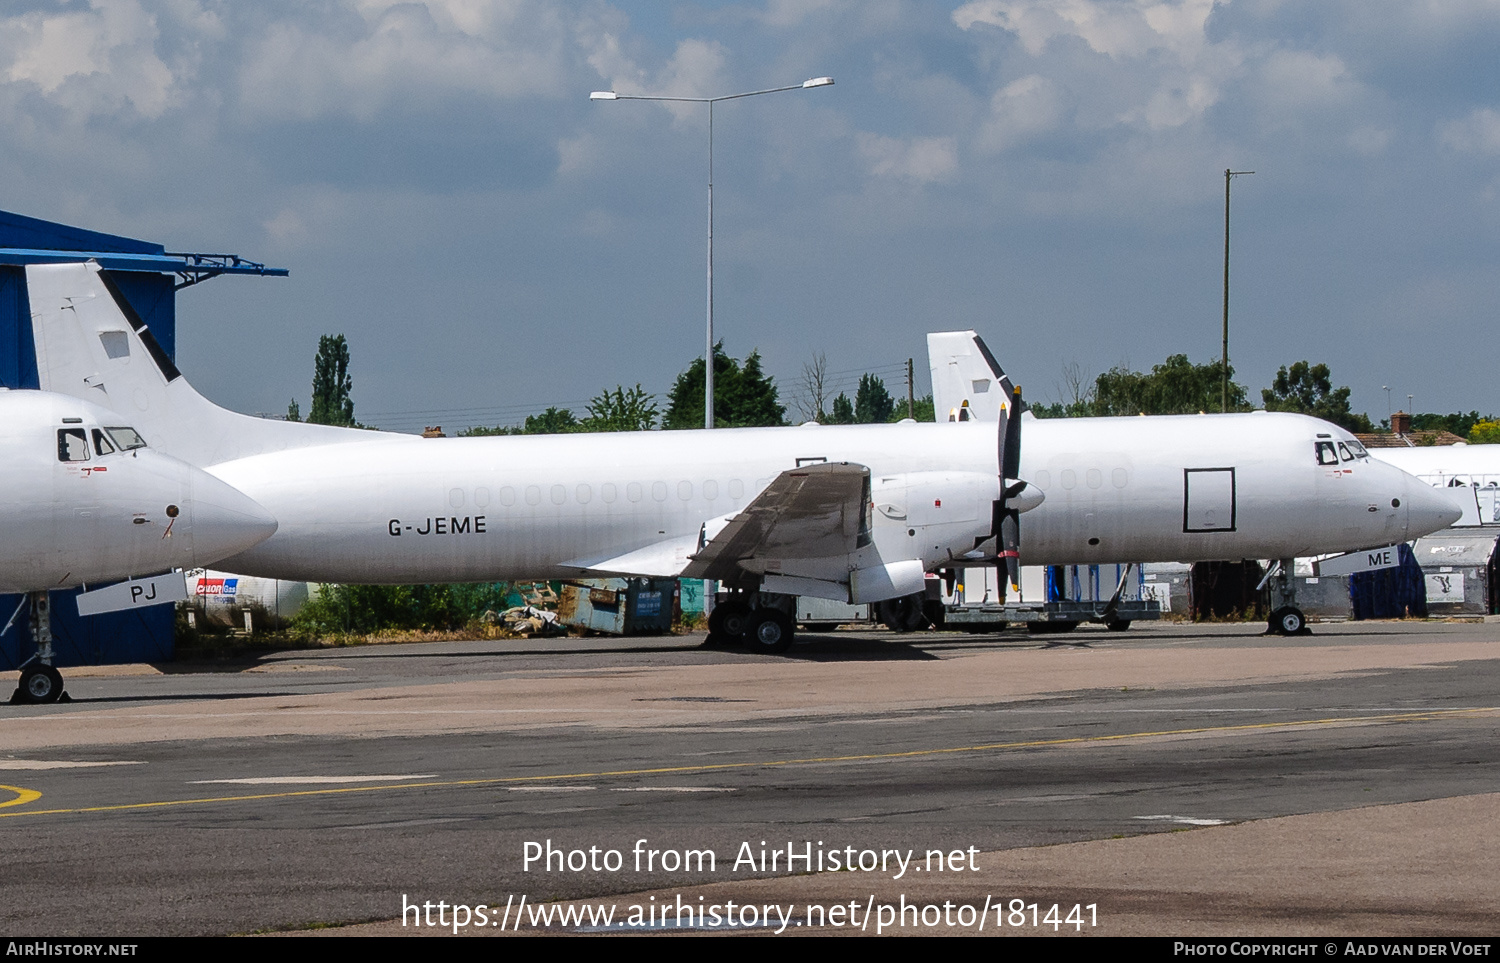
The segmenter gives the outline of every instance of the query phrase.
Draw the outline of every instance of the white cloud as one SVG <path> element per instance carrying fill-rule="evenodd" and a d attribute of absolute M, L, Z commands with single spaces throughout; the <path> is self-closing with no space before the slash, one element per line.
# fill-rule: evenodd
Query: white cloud
<path fill-rule="evenodd" d="M 861 133 L 856 136 L 859 154 L 866 160 L 871 173 L 877 176 L 902 178 L 924 183 L 946 180 L 957 170 L 957 143 L 954 137 L 919 137 L 906 139 L 881 136 L 869 133 Z"/>
<path fill-rule="evenodd" d="M 348 113 L 367 120 L 398 97 L 443 98 L 464 92 L 495 98 L 554 97 L 564 94 L 572 39 L 570 30 L 550 4 L 523 2 L 507 4 L 433 0 L 423 3 L 398 3 L 387 0 L 346 0 L 345 17 L 285 19 L 271 24 L 249 45 L 240 75 L 242 107 L 259 114 L 310 119 L 326 114 Z"/>
<path fill-rule="evenodd" d="M 1490 155 L 1500 155 L 1500 111 L 1490 108 L 1478 108 L 1464 118 L 1444 122 L 1438 126 L 1439 140 L 1449 148 L 1460 152 Z"/>
<path fill-rule="evenodd" d="M 145 11 L 137 0 L 92 0 L 88 9 L 52 13 L 36 12 L 0 19 L 0 56 L 8 82 L 35 85 L 50 100 L 76 114 L 87 116 L 117 111 L 128 105 L 136 114 L 149 118 L 159 117 L 169 104 L 175 77 L 153 48 L 158 35 L 155 16 Z"/>
<path fill-rule="evenodd" d="M 988 24 L 1016 34 L 1029 54 L 1037 56 L 1043 53 L 1049 42 L 1058 37 L 1078 37 L 1096 52 L 1115 58 L 1139 57 L 1161 49 L 1188 59 L 1205 45 L 1204 26 L 1214 6 L 1213 0 L 1066 0 L 976 0 L 956 10 L 952 20 L 965 31 L 979 24 Z"/>
<path fill-rule="evenodd" d="M 1007 85 L 996 92 L 991 99 L 989 113 L 977 134 L 977 145 L 982 151 L 998 153 L 1033 139 L 1056 128 L 1062 120 L 1061 93 L 1051 80 L 1036 74 L 1030 74 Z"/>

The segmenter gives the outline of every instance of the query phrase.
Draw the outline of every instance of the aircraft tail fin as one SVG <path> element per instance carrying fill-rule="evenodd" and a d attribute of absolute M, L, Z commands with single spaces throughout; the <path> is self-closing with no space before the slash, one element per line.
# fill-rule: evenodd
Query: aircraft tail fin
<path fill-rule="evenodd" d="M 116 411 L 124 423 L 139 430 L 153 447 L 200 467 L 270 451 L 370 438 L 361 430 L 269 420 L 241 415 L 216 406 L 193 389 L 106 272 L 94 262 L 27 266 L 26 273 L 41 389 L 74 396 Z"/>
<path fill-rule="evenodd" d="M 976 420 L 994 423 L 999 420 L 1001 406 L 1012 397 L 1014 386 L 980 336 L 971 331 L 928 333 L 929 364 L 932 378 L 935 418 L 938 422 Z"/>

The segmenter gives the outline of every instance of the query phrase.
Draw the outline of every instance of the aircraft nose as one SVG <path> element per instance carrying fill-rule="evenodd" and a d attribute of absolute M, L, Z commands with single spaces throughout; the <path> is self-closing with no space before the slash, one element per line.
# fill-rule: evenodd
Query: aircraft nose
<path fill-rule="evenodd" d="M 193 469 L 190 502 L 193 558 L 195 566 L 205 566 L 249 549 L 270 537 L 278 528 L 277 520 L 257 502 L 229 484 L 201 470 Z"/>
<path fill-rule="evenodd" d="M 1408 474 L 1405 479 L 1405 493 L 1402 497 L 1406 509 L 1407 521 L 1407 538 L 1412 539 L 1444 529 L 1456 523 L 1462 516 L 1462 511 L 1447 490 L 1430 486 L 1415 477 Z"/>

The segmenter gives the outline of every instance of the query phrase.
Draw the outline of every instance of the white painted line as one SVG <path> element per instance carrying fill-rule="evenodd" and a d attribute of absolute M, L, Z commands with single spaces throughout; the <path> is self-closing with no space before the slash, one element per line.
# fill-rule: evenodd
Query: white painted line
<path fill-rule="evenodd" d="M 689 793 L 723 793 L 737 791 L 733 788 L 729 787 L 654 786 L 652 787 L 641 787 L 619 788 L 611 790 L 618 792 L 666 792 Z"/>
<path fill-rule="evenodd" d="M 380 782 L 396 782 L 437 778 L 437 774 L 397 774 L 391 775 L 303 776 L 257 777 L 190 781 L 189 784 L 283 785 L 307 784 L 312 785 Z"/>
<path fill-rule="evenodd" d="M 1205 826 L 1213 826 L 1230 824 L 1231 820 L 1200 818 L 1172 815 L 1145 815 L 1132 817 L 1139 820 L 1161 821 L 1174 822 L 1186 825 Z"/>
<path fill-rule="evenodd" d="M 145 761 L 77 761 L 55 760 L 0 759 L 0 771 L 16 771 L 23 770 L 30 771 L 132 765 L 142 765 Z"/>
<path fill-rule="evenodd" d="M 568 785 L 532 785 L 528 786 L 518 786 L 508 787 L 510 792 L 566 792 L 593 791 L 598 787 L 592 786 Z"/>

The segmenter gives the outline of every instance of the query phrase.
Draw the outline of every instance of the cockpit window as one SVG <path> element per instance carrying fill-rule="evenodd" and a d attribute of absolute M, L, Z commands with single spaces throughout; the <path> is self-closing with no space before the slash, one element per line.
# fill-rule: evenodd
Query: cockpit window
<path fill-rule="evenodd" d="M 92 431 L 92 437 L 94 446 L 95 454 L 101 456 L 115 452 L 115 447 L 109 440 L 101 429 L 95 428 Z"/>
<path fill-rule="evenodd" d="M 87 461 L 89 457 L 88 443 L 84 429 L 80 428 L 58 429 L 57 437 L 59 462 L 78 462 Z"/>
<path fill-rule="evenodd" d="M 1350 450 L 1344 442 L 1338 442 L 1338 450 L 1342 461 L 1346 462 L 1354 460 L 1354 456 Z"/>
<path fill-rule="evenodd" d="M 121 451 L 128 451 L 147 447 L 145 440 L 132 428 L 128 427 L 106 426 L 105 431 Z"/>
<path fill-rule="evenodd" d="M 1316 441 L 1317 459 L 1319 465 L 1337 465 L 1339 460 L 1334 445 L 1331 441 Z"/>
<path fill-rule="evenodd" d="M 1367 451 L 1359 441 L 1351 439 L 1345 443 L 1356 459 L 1368 460 L 1369 456 Z"/>

